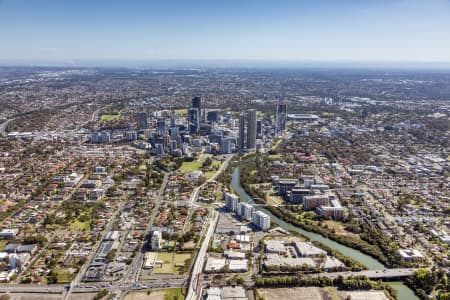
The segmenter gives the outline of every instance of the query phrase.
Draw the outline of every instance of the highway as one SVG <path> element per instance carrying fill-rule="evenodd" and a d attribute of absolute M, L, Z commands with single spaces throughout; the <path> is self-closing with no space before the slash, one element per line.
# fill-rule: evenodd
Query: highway
<path fill-rule="evenodd" d="M 6 128 L 9 123 L 15 119 L 13 118 L 14 119 L 9 119 L 4 122 L 1 124 L 0 125 L 0 136 L 5 136 L 6 134 Z"/>
<path fill-rule="evenodd" d="M 62 293 L 64 290 L 64 285 L 47 285 L 25 284 L 0 284 L 0 292 L 5 293 L 5 292 L 16 293 Z"/>
<path fill-rule="evenodd" d="M 203 242 L 200 249 L 197 253 L 191 272 L 190 281 L 189 281 L 187 297 L 184 299 L 189 300 L 196 300 L 200 296 L 197 289 L 197 283 L 199 278 L 202 273 L 203 267 L 205 262 L 205 258 L 209 243 L 212 236 L 214 232 L 218 219 L 219 215 L 217 211 L 211 209 L 211 221 Z"/>
<path fill-rule="evenodd" d="M 171 288 L 182 287 L 187 284 L 187 280 L 183 278 L 179 279 L 161 280 L 144 281 L 140 282 L 127 283 L 117 283 L 112 285 L 104 283 L 95 283 L 72 286 L 71 293 L 96 292 L 103 289 L 114 290 L 124 290 L 126 291 L 144 289 L 148 289 Z M 68 295 L 62 293 L 66 290 L 65 285 L 61 284 L 46 285 L 30 284 L 0 284 L 0 293 L 10 292 L 11 293 L 41 293 L 62 294 L 63 299 Z"/>

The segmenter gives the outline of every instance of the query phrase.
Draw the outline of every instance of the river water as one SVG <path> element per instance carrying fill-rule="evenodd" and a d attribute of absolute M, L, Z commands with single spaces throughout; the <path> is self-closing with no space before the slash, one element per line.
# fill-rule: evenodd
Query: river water
<path fill-rule="evenodd" d="M 365 265 L 369 269 L 374 270 L 385 269 L 384 265 L 374 258 L 361 252 L 361 251 L 348 247 L 314 232 L 310 232 L 286 222 L 275 216 L 269 211 L 262 207 L 256 207 L 256 209 L 269 215 L 272 222 L 287 230 L 299 233 L 309 238 L 310 240 L 319 242 L 338 251 L 344 255 L 348 256 Z M 240 197 L 241 201 L 248 203 L 255 203 L 253 200 L 240 185 L 239 171 L 239 167 L 236 167 L 233 172 L 231 185 L 236 194 Z M 399 300 L 419 300 L 409 288 L 402 283 L 398 282 L 390 284 L 390 285 L 397 290 Z"/>

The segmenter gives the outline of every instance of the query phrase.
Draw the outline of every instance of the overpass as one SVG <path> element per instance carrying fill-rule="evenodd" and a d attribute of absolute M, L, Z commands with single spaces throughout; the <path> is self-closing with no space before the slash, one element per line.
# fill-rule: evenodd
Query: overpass
<path fill-rule="evenodd" d="M 394 279 L 408 277 L 412 276 L 418 268 L 395 268 L 391 269 L 369 270 L 360 271 L 356 272 L 347 271 L 349 272 L 342 272 L 320 273 L 310 275 L 313 277 L 326 276 L 334 279 L 339 276 L 343 276 L 345 278 L 352 276 L 365 276 L 371 279 Z"/>

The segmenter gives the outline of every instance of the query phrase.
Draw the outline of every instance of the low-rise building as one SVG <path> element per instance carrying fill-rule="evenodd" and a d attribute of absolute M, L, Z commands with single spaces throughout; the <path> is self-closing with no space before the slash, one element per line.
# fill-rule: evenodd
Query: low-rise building
<path fill-rule="evenodd" d="M 230 259 L 228 262 L 228 266 L 230 271 L 233 272 L 247 272 L 248 270 L 248 260 L 246 259 Z"/>
<path fill-rule="evenodd" d="M 15 228 L 11 229 L 4 229 L 1 231 L 0 232 L 0 239 L 11 239 L 15 238 L 19 231 L 19 229 Z"/>
<path fill-rule="evenodd" d="M 287 252 L 286 248 L 285 243 L 284 241 L 276 240 L 264 240 L 264 251 L 267 253 L 271 253 L 283 255 L 284 254 Z"/>
<path fill-rule="evenodd" d="M 425 258 L 424 256 L 419 250 L 415 249 L 402 249 L 398 250 L 398 253 L 404 260 L 412 262 L 412 261 L 416 261 L 421 260 Z"/>
<path fill-rule="evenodd" d="M 286 257 L 276 254 L 265 254 L 263 263 L 264 267 L 269 269 L 274 267 L 285 268 L 297 268 L 302 267 L 315 268 L 316 264 L 313 259 L 306 257 Z"/>
<path fill-rule="evenodd" d="M 303 257 L 318 256 L 327 254 L 325 250 L 319 248 L 309 243 L 303 242 L 296 242 L 294 246 L 298 254 L 298 256 Z"/>
<path fill-rule="evenodd" d="M 226 264 L 226 259 L 224 258 L 220 258 L 208 257 L 208 258 L 205 265 L 204 270 L 207 273 L 218 273 L 222 271 Z"/>

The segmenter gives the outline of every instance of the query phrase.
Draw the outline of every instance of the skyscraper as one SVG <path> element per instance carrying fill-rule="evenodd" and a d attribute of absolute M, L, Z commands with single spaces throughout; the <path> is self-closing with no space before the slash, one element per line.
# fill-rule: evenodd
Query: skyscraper
<path fill-rule="evenodd" d="M 197 108 L 199 111 L 200 113 L 201 111 L 201 97 L 199 96 L 195 96 L 192 100 L 192 106 L 193 108 Z"/>
<path fill-rule="evenodd" d="M 191 107 L 193 108 L 189 108 L 188 114 L 189 118 L 189 132 L 190 134 L 194 134 L 198 132 L 200 125 L 200 117 L 198 108 L 197 108 Z"/>
<path fill-rule="evenodd" d="M 148 116 L 146 112 L 140 112 L 138 116 L 138 128 L 141 129 L 148 129 L 148 120 L 147 122 Z"/>
<path fill-rule="evenodd" d="M 245 118 L 244 114 L 241 113 L 239 117 L 239 149 L 241 150 L 245 148 Z"/>
<path fill-rule="evenodd" d="M 166 133 L 166 127 L 165 120 L 163 118 L 159 118 L 161 119 L 158 119 L 157 124 L 157 133 L 163 135 Z"/>
<path fill-rule="evenodd" d="M 256 147 L 256 135 L 257 117 L 256 110 L 254 109 L 249 109 L 247 115 L 247 123 L 248 121 L 247 128 L 247 149 L 255 149 Z"/>
<path fill-rule="evenodd" d="M 170 118 L 170 127 L 173 128 L 176 126 L 175 114 L 172 112 L 172 114 Z"/>
<path fill-rule="evenodd" d="M 279 134 L 283 134 L 286 128 L 287 109 L 287 105 L 286 104 L 278 103 L 277 108 L 277 122 L 276 133 Z"/>

